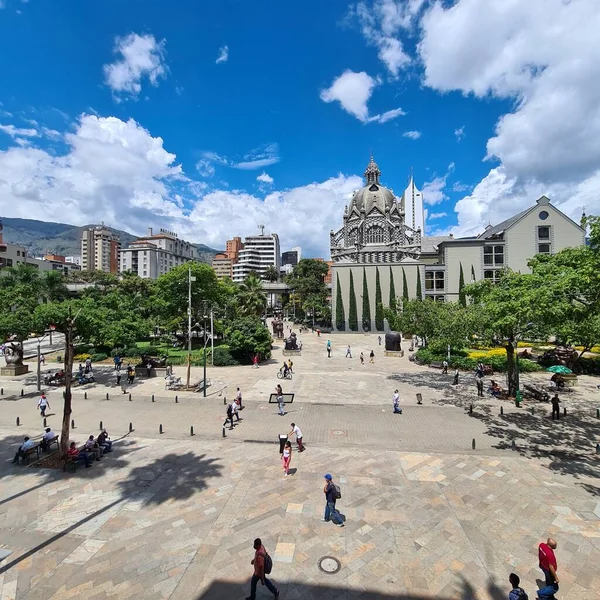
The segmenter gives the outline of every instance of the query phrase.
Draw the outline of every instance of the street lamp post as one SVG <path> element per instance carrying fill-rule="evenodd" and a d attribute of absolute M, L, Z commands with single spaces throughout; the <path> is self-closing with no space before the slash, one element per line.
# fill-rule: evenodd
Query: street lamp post
<path fill-rule="evenodd" d="M 192 282 L 197 279 L 191 275 L 191 264 L 188 268 L 188 311 L 187 309 L 188 317 L 188 356 L 187 375 L 186 386 L 189 390 L 190 385 L 191 369 L 191 358 L 192 342 L 191 338 L 192 320 L 192 311 L 191 307 L 192 299 Z"/>
<path fill-rule="evenodd" d="M 206 349 L 208 341 L 206 338 L 206 322 L 207 318 L 206 311 L 207 302 L 205 300 L 203 303 L 203 325 L 204 345 L 204 349 L 203 356 L 204 354 L 203 365 L 203 397 L 206 397 L 207 380 L 206 379 Z"/>
<path fill-rule="evenodd" d="M 40 392 L 41 390 L 41 343 L 47 335 L 46 333 L 42 338 L 38 338 L 37 345 L 37 391 Z"/>

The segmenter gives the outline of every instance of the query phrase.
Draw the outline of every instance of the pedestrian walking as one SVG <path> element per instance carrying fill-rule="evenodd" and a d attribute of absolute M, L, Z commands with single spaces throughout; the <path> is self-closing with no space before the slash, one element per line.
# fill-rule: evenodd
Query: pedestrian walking
<path fill-rule="evenodd" d="M 130 378 L 128 376 L 126 377 L 122 377 L 121 379 L 120 386 L 123 394 L 125 394 L 127 393 L 127 389 L 128 383 Z M 133 380 L 133 378 L 130 379 Z"/>
<path fill-rule="evenodd" d="M 350 345 L 348 345 L 347 348 L 345 357 L 348 358 L 352 358 L 351 349 Z"/>
<path fill-rule="evenodd" d="M 251 563 L 254 567 L 254 572 L 251 579 L 251 595 L 245 600 L 256 600 L 256 588 L 259 580 L 273 595 L 277 599 L 279 596 L 279 591 L 265 575 L 270 574 L 272 567 L 272 560 L 264 547 L 260 538 L 255 538 L 253 546 L 255 550 L 255 555 Z"/>
<path fill-rule="evenodd" d="M 236 417 L 236 421 L 239 421 L 240 419 L 238 412 L 238 405 L 236 400 L 234 399 L 235 400 L 231 403 L 232 415 Z M 233 418 L 232 420 L 232 426 L 233 424 Z"/>
<path fill-rule="evenodd" d="M 129 385 L 133 384 L 135 375 L 135 371 L 131 364 L 128 364 L 127 369 L 127 381 Z"/>
<path fill-rule="evenodd" d="M 116 385 L 119 386 L 120 386 L 121 382 L 122 375 L 121 375 L 120 371 L 115 371 Z"/>
<path fill-rule="evenodd" d="M 453 379 L 453 385 L 458 385 L 459 381 L 459 372 L 458 368 L 456 368 Z"/>
<path fill-rule="evenodd" d="M 291 359 L 292 358 L 288 359 L 288 369 L 293 375 L 293 363 Z"/>
<path fill-rule="evenodd" d="M 399 393 L 397 388 L 394 392 L 392 399 L 393 403 L 393 413 L 396 414 L 402 414 L 402 409 L 400 408 L 399 401 Z"/>
<path fill-rule="evenodd" d="M 50 406 L 46 396 L 44 392 L 43 391 L 37 405 L 37 406 L 40 411 L 41 415 L 41 417 L 45 417 L 46 415 L 46 409 L 51 407 Z"/>
<path fill-rule="evenodd" d="M 238 406 L 239 410 L 243 410 L 242 393 L 239 387 L 238 387 L 236 392 L 235 401 Z"/>
<path fill-rule="evenodd" d="M 449 365 L 447 360 L 444 360 L 442 363 L 442 374 L 448 374 L 448 367 Z"/>
<path fill-rule="evenodd" d="M 326 348 L 327 346 L 327 352 L 328 358 L 331 358 L 331 342 L 329 339 L 327 342 Z"/>
<path fill-rule="evenodd" d="M 382 338 L 380 334 L 378 337 L 378 345 L 380 345 L 381 347 L 382 342 Z"/>
<path fill-rule="evenodd" d="M 39 360 L 40 364 L 40 366 L 45 366 L 45 356 L 44 354 L 40 354 Z"/>
<path fill-rule="evenodd" d="M 299 452 L 304 452 L 305 448 L 303 444 L 303 435 L 301 430 L 296 424 L 292 422 L 291 424 L 292 430 L 288 433 L 288 437 L 291 435 L 295 435 L 298 449 Z"/>
<path fill-rule="evenodd" d="M 343 527 L 344 525 L 342 518 L 336 508 L 336 501 L 341 498 L 341 492 L 339 487 L 334 482 L 331 474 L 324 475 L 325 483 L 323 490 L 326 498 L 326 503 L 324 515 L 322 519 L 323 522 L 333 521 L 338 527 Z"/>
<path fill-rule="evenodd" d="M 551 400 L 552 408 L 552 420 L 559 420 L 560 418 L 560 400 L 557 393 L 555 393 Z"/>
<path fill-rule="evenodd" d="M 258 361 L 258 354 L 255 354 L 253 358 L 253 368 L 259 368 Z"/>
<path fill-rule="evenodd" d="M 482 376 L 477 375 L 475 379 L 476 379 L 477 393 L 478 397 L 483 397 L 484 395 L 484 391 L 483 393 L 484 387 L 484 381 Z"/>
<path fill-rule="evenodd" d="M 118 353 L 114 355 L 113 359 L 115 371 L 119 372 L 121 369 L 122 360 Z"/>
<path fill-rule="evenodd" d="M 360 354 L 360 361 L 361 365 L 364 365 L 364 355 L 362 351 Z"/>
<path fill-rule="evenodd" d="M 227 404 L 225 424 L 229 421 L 230 421 L 230 425 L 229 429 L 232 430 L 234 429 L 233 418 L 233 411 L 232 404 Z"/>
<path fill-rule="evenodd" d="M 540 543 L 538 549 L 539 566 L 544 574 L 546 587 L 554 586 L 556 583 L 556 591 L 558 588 L 559 579 L 557 573 L 557 560 L 554 551 L 557 547 L 557 542 L 552 538 L 548 538 L 546 542 Z"/>
<path fill-rule="evenodd" d="M 509 574 L 509 581 L 512 587 L 511 591 L 509 593 L 508 600 L 528 600 L 528 596 L 524 590 L 520 586 L 520 578 L 514 573 Z"/>
<path fill-rule="evenodd" d="M 290 467 L 292 452 L 291 442 L 287 441 L 284 446 L 284 449 L 282 455 L 282 461 L 284 473 L 284 477 L 288 477 Z"/>
<path fill-rule="evenodd" d="M 88 357 L 85 361 L 85 373 L 88 373 L 93 371 L 92 362 L 90 357 Z"/>
<path fill-rule="evenodd" d="M 277 413 L 281 416 L 284 416 L 286 414 L 285 411 L 285 404 L 283 396 L 282 388 L 280 384 L 277 384 L 277 385 L 275 389 L 279 412 Z"/>
<path fill-rule="evenodd" d="M 374 359 L 375 355 L 373 350 L 371 350 L 370 353 L 370 363 L 374 363 Z"/>

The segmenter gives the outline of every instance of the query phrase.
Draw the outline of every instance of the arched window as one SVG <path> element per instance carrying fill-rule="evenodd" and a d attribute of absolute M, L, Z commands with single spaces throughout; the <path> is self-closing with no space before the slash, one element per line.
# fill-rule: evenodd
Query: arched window
<path fill-rule="evenodd" d="M 354 246 L 356 245 L 357 237 L 357 230 L 358 229 L 354 228 L 349 231 L 347 243 L 349 247 Z"/>
<path fill-rule="evenodd" d="M 372 226 L 367 233 L 367 243 L 371 243 L 373 244 L 380 243 L 384 243 L 384 231 L 382 227 L 378 226 Z"/>

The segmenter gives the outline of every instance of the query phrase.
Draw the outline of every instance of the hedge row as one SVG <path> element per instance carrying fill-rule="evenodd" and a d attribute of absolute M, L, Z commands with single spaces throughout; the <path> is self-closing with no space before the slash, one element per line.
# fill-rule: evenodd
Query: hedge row
<path fill-rule="evenodd" d="M 487 358 L 472 358 L 464 356 L 451 355 L 448 365 L 452 368 L 457 368 L 463 370 L 475 370 L 479 362 L 492 366 L 493 370 L 498 372 L 507 371 L 507 360 L 506 356 L 493 355 Z M 427 348 L 421 348 L 416 353 L 416 362 L 423 364 L 429 364 L 433 362 L 440 362 L 447 359 L 447 354 L 440 352 L 434 352 Z M 521 358 L 519 360 L 519 368 L 520 372 L 531 372 L 544 370 L 543 368 L 535 362 Z"/>

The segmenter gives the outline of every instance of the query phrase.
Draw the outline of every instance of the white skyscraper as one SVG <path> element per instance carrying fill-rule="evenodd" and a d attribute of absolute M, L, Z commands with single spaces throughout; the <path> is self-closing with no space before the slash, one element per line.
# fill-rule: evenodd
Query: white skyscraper
<path fill-rule="evenodd" d="M 412 174 L 408 186 L 404 192 L 402 197 L 402 201 L 405 212 L 405 223 L 414 230 L 420 229 L 422 235 L 424 235 L 425 230 L 424 215 L 423 196 L 421 191 L 416 188 Z"/>

